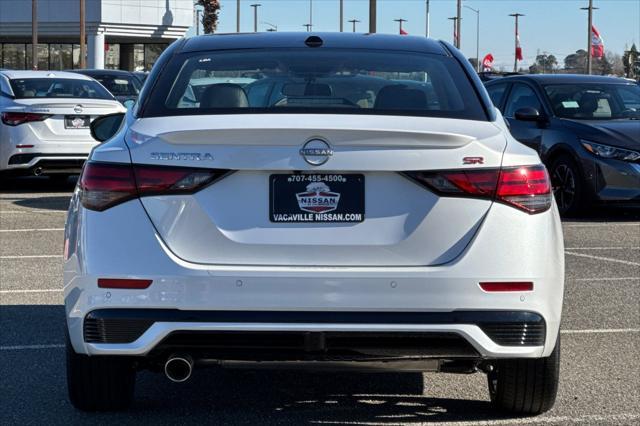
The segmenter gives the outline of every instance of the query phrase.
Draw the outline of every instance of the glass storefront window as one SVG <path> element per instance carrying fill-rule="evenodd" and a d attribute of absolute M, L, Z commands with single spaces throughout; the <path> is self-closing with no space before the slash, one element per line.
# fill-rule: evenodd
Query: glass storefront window
<path fill-rule="evenodd" d="M 166 48 L 168 44 L 145 44 L 144 61 L 144 70 L 150 71 L 160 55 Z"/>
<path fill-rule="evenodd" d="M 64 70 L 73 68 L 72 57 L 72 44 L 50 44 L 50 69 L 55 70 Z"/>
<path fill-rule="evenodd" d="M 105 69 L 120 69 L 120 44 L 108 44 L 108 48 L 105 54 Z"/>
<path fill-rule="evenodd" d="M 78 44 L 73 44 L 72 58 L 73 64 L 73 69 L 79 69 L 80 67 L 80 45 Z"/>
<path fill-rule="evenodd" d="M 14 44 L 6 43 L 2 45 L 3 51 L 3 55 L 2 68 L 13 69 L 25 69 L 25 44 Z"/>
<path fill-rule="evenodd" d="M 133 61 L 133 71 L 144 71 L 145 67 L 145 44 L 134 44 Z"/>
<path fill-rule="evenodd" d="M 40 44 L 40 42 L 37 46 L 37 58 L 38 70 L 49 70 L 49 44 Z M 32 44 L 26 44 L 26 69 L 32 69 Z"/>

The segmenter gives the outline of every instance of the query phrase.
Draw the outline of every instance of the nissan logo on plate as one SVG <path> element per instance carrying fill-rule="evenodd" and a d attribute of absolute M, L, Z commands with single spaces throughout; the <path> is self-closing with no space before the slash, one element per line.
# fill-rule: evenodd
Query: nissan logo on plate
<path fill-rule="evenodd" d="M 308 164 L 315 166 L 320 166 L 328 161 L 329 157 L 333 155 L 333 151 L 327 142 L 321 139 L 315 138 L 306 142 L 300 150 L 300 154 Z"/>
<path fill-rule="evenodd" d="M 83 112 L 83 108 L 82 105 L 79 104 L 74 107 L 74 112 L 77 113 L 81 113 Z"/>

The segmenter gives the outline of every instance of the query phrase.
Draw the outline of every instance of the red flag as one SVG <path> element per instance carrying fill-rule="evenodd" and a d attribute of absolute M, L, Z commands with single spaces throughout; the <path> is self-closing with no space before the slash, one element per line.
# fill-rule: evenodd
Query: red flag
<path fill-rule="evenodd" d="M 517 60 L 521 61 L 522 59 L 523 61 L 522 49 L 521 47 L 519 33 L 516 33 L 516 48 L 515 53 Z"/>
<path fill-rule="evenodd" d="M 592 29 L 591 33 L 592 37 L 592 43 L 591 56 L 595 58 L 602 58 L 604 55 L 604 43 L 603 39 L 600 34 L 597 30 L 595 26 L 592 25 Z"/>
<path fill-rule="evenodd" d="M 482 61 L 483 71 L 491 71 L 493 67 L 494 58 L 492 54 L 490 53 L 484 57 Z"/>
<path fill-rule="evenodd" d="M 400 30 L 399 34 L 402 35 L 408 35 L 408 31 L 407 33 L 404 29 L 400 28 Z"/>

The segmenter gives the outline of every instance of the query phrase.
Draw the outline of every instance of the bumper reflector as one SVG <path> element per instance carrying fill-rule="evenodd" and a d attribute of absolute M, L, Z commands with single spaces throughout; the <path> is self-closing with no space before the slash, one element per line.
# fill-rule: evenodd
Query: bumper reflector
<path fill-rule="evenodd" d="M 99 278 L 98 281 L 98 287 L 101 288 L 124 289 L 146 289 L 152 284 L 152 280 L 134 279 L 115 279 Z"/>
<path fill-rule="evenodd" d="M 533 282 L 483 282 L 479 284 L 481 289 L 487 292 L 512 292 L 533 291 Z"/>

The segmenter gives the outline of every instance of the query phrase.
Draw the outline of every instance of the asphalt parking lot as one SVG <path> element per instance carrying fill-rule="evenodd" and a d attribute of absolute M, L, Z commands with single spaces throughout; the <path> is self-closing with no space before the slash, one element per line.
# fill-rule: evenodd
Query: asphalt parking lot
<path fill-rule="evenodd" d="M 188 383 L 173 384 L 161 375 L 144 372 L 138 375 L 135 406 L 128 412 L 113 414 L 88 414 L 75 411 L 67 401 L 64 360 L 64 315 L 62 295 L 62 244 L 65 213 L 74 183 L 52 184 L 45 177 L 9 181 L 0 186 L 0 424 L 78 424 L 82 423 L 155 424 L 328 424 L 377 425 L 437 423 L 460 425 L 483 424 L 566 424 L 571 423 L 623 425 L 640 424 L 640 212 L 611 209 L 592 211 L 585 218 L 564 222 L 567 276 L 562 337 L 562 361 L 560 390 L 555 408 L 545 415 L 522 420 L 499 417 L 490 409 L 485 375 L 413 374 L 348 374 L 198 370 Z"/>

